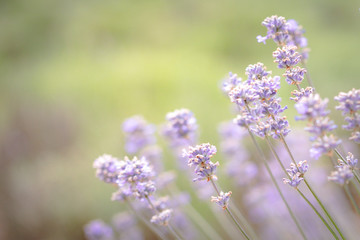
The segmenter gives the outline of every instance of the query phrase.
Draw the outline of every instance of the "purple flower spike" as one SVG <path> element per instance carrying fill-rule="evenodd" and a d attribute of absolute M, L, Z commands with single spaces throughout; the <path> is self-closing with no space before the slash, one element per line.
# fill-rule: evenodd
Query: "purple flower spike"
<path fill-rule="evenodd" d="M 320 117 L 328 115 L 329 111 L 325 108 L 327 108 L 328 99 L 324 99 L 324 100 L 321 99 L 319 94 L 311 94 L 307 97 L 302 97 L 301 99 L 295 106 L 296 109 L 301 116 L 297 117 L 296 116 L 296 120 L 304 120 L 306 119 L 311 120 L 314 118 Z"/>
<path fill-rule="evenodd" d="M 205 144 L 198 145 L 194 147 L 189 146 L 189 151 L 183 150 L 183 157 L 188 158 L 188 165 L 191 166 L 195 165 L 196 166 L 201 165 L 205 165 L 209 163 L 211 158 L 215 155 L 217 151 L 216 147 L 208 143 L 203 143 Z"/>
<path fill-rule="evenodd" d="M 213 196 L 211 197 L 211 201 L 214 202 L 224 209 L 226 209 L 228 206 L 228 202 L 229 204 L 230 197 L 232 193 L 231 191 L 225 193 L 221 191 L 219 196 L 215 197 Z"/>
<path fill-rule="evenodd" d="M 208 181 L 213 180 L 217 180 L 217 176 L 215 174 L 216 170 L 219 165 L 219 163 L 218 162 L 214 163 L 210 161 L 208 164 L 204 165 L 200 165 L 196 167 L 195 172 L 195 174 L 199 177 L 197 177 L 193 179 L 194 183 L 196 181 L 206 180 Z"/>
<path fill-rule="evenodd" d="M 87 240 L 112 240 L 114 239 L 113 232 L 112 228 L 106 224 L 101 220 L 94 220 L 84 226 L 84 232 Z"/>
<path fill-rule="evenodd" d="M 122 127 L 125 134 L 125 149 L 127 153 L 132 154 L 136 153 L 141 149 L 148 145 L 155 143 L 156 141 L 154 133 L 155 133 L 155 127 L 147 122 L 142 116 L 136 116 L 129 118 L 124 121 Z"/>
<path fill-rule="evenodd" d="M 257 62 L 259 63 L 257 63 L 253 65 L 249 65 L 246 69 L 246 74 L 248 77 L 247 81 L 250 83 L 256 80 L 261 80 L 268 75 L 271 74 L 271 71 L 266 71 L 266 68 L 263 63 Z"/>
<path fill-rule="evenodd" d="M 275 139 L 280 139 L 281 135 L 285 137 L 285 135 L 286 137 L 291 130 L 289 128 L 289 124 L 285 117 L 276 117 L 275 120 L 271 119 L 270 121 L 271 131 L 270 135 Z"/>
<path fill-rule="evenodd" d="M 227 94 L 234 88 L 240 84 L 242 79 L 241 78 L 236 75 L 238 74 L 233 74 L 231 71 L 229 74 L 229 77 L 224 80 L 222 84 L 222 88 L 223 92 Z"/>
<path fill-rule="evenodd" d="M 242 84 L 237 86 L 230 91 L 228 95 L 229 95 L 231 102 L 235 103 L 239 106 L 241 107 L 254 101 L 258 98 L 256 92 L 251 85 L 246 84 Z"/>
<path fill-rule="evenodd" d="M 167 226 L 171 218 L 173 211 L 172 209 L 167 209 L 165 210 L 164 210 L 158 214 L 153 216 L 150 221 L 151 222 L 158 225 Z"/>
<path fill-rule="evenodd" d="M 300 177 L 301 175 L 298 171 L 297 173 L 291 176 L 289 177 L 291 178 L 283 178 L 283 182 L 286 184 L 288 184 L 296 189 L 299 184 L 300 184 L 303 179 L 304 178 Z"/>
<path fill-rule="evenodd" d="M 271 124 L 268 122 L 258 122 L 256 126 L 250 128 L 251 131 L 256 135 L 262 138 L 263 138 L 269 134 L 271 130 Z"/>
<path fill-rule="evenodd" d="M 346 157 L 346 163 L 352 170 L 355 169 L 358 162 L 358 158 L 357 160 L 351 152 L 348 152 L 348 155 Z M 339 165 L 344 165 L 344 163 L 340 158 L 338 161 Z"/>
<path fill-rule="evenodd" d="M 287 78 L 285 79 L 288 84 L 295 85 L 300 85 L 304 78 L 304 74 L 306 73 L 306 69 L 299 67 L 294 67 L 292 68 L 287 70 L 284 74 L 284 76 Z"/>
<path fill-rule="evenodd" d="M 287 32 L 288 27 L 288 23 L 287 23 L 285 18 L 284 17 L 273 15 L 275 16 L 267 17 L 261 24 L 267 28 L 267 34 L 265 37 L 259 36 L 257 38 L 258 42 L 262 42 L 265 44 L 266 39 L 273 39 L 276 43 L 280 45 L 286 42 L 286 41 L 288 37 L 288 30 Z"/>
<path fill-rule="evenodd" d="M 339 95 L 334 98 L 335 100 L 339 102 L 339 104 L 336 108 L 337 110 L 341 110 L 343 114 L 343 115 L 355 113 L 356 111 L 360 110 L 360 90 L 358 89 L 352 89 L 352 90 L 346 93 L 344 92 L 340 92 Z"/>
<path fill-rule="evenodd" d="M 292 100 L 296 102 L 297 102 L 303 97 L 307 97 L 314 92 L 312 87 L 307 87 L 306 89 L 302 88 L 301 89 L 300 91 L 296 90 L 292 91 L 291 94 L 295 97 L 291 97 L 290 100 Z"/>
<path fill-rule="evenodd" d="M 350 179 L 354 177 L 354 175 L 351 169 L 348 165 L 341 165 L 343 166 L 339 166 L 336 171 L 331 172 L 331 174 L 328 178 L 329 181 L 332 181 L 341 185 L 347 184 L 350 180 Z"/>
<path fill-rule="evenodd" d="M 280 87 L 280 78 L 279 76 L 272 77 L 263 78 L 262 80 L 260 80 L 256 81 L 256 87 L 255 85 L 256 90 L 256 94 L 258 95 L 261 100 L 266 100 L 271 98 L 275 96 L 277 92 Z"/>
<path fill-rule="evenodd" d="M 281 48 L 277 48 L 277 50 L 273 52 L 273 57 L 275 58 L 274 62 L 278 63 L 278 68 L 289 68 L 296 65 L 300 62 L 301 58 L 301 56 L 297 51 L 296 53 L 297 47 L 295 46 L 287 46 L 287 45 Z"/>
<path fill-rule="evenodd" d="M 119 178 L 119 174 L 121 167 L 121 162 L 117 159 L 108 154 L 104 154 L 96 159 L 93 164 L 93 166 L 96 170 L 96 176 L 101 180 L 107 183 L 117 183 L 117 182 Z"/>
<path fill-rule="evenodd" d="M 341 140 L 339 140 L 334 136 L 333 135 L 327 136 L 326 135 L 322 137 L 318 137 L 313 144 L 310 150 L 310 155 L 312 158 L 317 159 L 321 157 L 322 155 L 330 152 L 338 146 L 341 142 Z"/>
<path fill-rule="evenodd" d="M 239 126 L 243 127 L 247 127 L 255 123 L 259 120 L 258 113 L 257 113 L 258 111 L 253 110 L 250 112 L 243 112 L 234 119 L 233 122 Z"/>

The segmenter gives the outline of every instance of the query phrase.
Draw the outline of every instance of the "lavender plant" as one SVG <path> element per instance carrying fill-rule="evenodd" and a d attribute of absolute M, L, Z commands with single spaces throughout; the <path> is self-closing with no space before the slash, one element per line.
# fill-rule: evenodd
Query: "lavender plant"
<path fill-rule="evenodd" d="M 319 197 L 323 193 L 318 188 L 314 189 L 311 185 L 321 183 L 322 188 L 327 188 L 330 183 L 337 183 L 343 191 L 341 193 L 347 201 L 343 201 L 340 208 L 348 213 L 354 214 L 354 220 L 359 221 L 360 180 L 358 172 L 356 156 L 350 152 L 345 156 L 341 139 L 333 133 L 337 127 L 334 121 L 330 119 L 328 107 L 329 99 L 323 99 L 315 91 L 305 64 L 309 56 L 304 29 L 294 20 L 288 20 L 280 16 L 270 16 L 261 23 L 267 30 L 266 36 L 258 36 L 257 40 L 264 43 L 271 38 L 278 47 L 272 54 L 277 67 L 284 71 L 283 76 L 273 76 L 264 64 L 260 62 L 246 66 L 244 79 L 231 72 L 222 84 L 222 90 L 237 109 L 237 113 L 233 121 L 222 123 L 219 128 L 221 140 L 220 147 L 223 156 L 217 162 L 212 161 L 218 149 L 209 143 L 198 144 L 197 121 L 192 112 L 187 109 L 174 110 L 166 115 L 166 123 L 162 125 L 160 133 L 165 139 L 178 167 L 184 174 L 177 179 L 176 171 L 164 171 L 161 147 L 156 144 L 155 127 L 139 115 L 125 120 L 122 126 L 125 137 L 125 153 L 132 156 L 119 159 L 107 154 L 98 157 L 93 163 L 96 173 L 96 178 L 117 188 L 110 199 L 126 204 L 131 215 L 123 213 L 114 216 L 113 223 L 114 229 L 100 220 L 94 220 L 83 227 L 87 239 L 114 239 L 117 231 L 121 239 L 141 239 L 150 232 L 161 239 L 259 239 L 287 239 L 286 234 L 297 239 L 329 238 L 342 239 L 353 237 L 342 229 L 346 223 L 339 224 L 338 212 L 329 210 L 339 208 L 339 204 L 324 204 Z M 293 130 L 285 114 L 288 107 L 281 105 L 281 99 L 278 95 L 282 80 L 296 87 L 289 98 L 295 102 L 294 107 L 299 115 L 294 119 L 307 121 L 307 126 L 303 129 L 311 134 L 309 154 L 310 158 L 303 156 L 306 151 L 297 147 L 299 139 L 291 140 Z M 340 104 L 335 108 L 341 111 L 347 124 L 342 127 L 351 132 L 350 140 L 356 143 L 360 143 L 360 90 L 353 89 L 346 93 L 342 92 L 334 98 Z M 196 199 L 206 198 L 201 204 L 211 209 L 208 203 L 213 202 L 227 215 L 214 212 L 215 219 L 203 217 L 204 212 L 196 207 Z M 187 188 L 196 198 L 192 198 L 179 187 L 188 180 L 193 180 Z M 224 192 L 219 186 L 218 180 L 234 182 L 226 187 L 232 190 Z M 322 173 L 328 171 L 328 166 L 336 168 L 327 179 Z M 271 226 L 262 220 L 274 217 L 278 218 Z M 224 160 L 225 174 L 217 169 Z M 302 87 L 306 76 L 309 86 Z M 143 229 L 137 223 L 140 223 L 148 229 Z M 331 161 L 327 161 L 324 156 L 330 157 Z M 193 168 L 192 173 L 186 165 Z M 289 226 L 285 228 L 284 219 Z M 214 221 L 220 223 L 214 227 Z M 286 184 L 292 188 L 285 188 Z M 227 224 L 229 220 L 234 224 Z"/>

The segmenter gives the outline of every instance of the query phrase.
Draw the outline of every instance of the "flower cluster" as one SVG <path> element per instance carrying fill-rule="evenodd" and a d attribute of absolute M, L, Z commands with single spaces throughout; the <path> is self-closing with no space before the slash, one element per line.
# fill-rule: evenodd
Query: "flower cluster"
<path fill-rule="evenodd" d="M 288 174 L 288 178 L 283 178 L 283 182 L 295 188 L 299 185 L 304 178 L 303 179 L 304 174 L 308 171 L 309 167 L 309 166 L 306 160 L 302 161 L 301 161 L 296 165 L 293 163 L 290 164 L 290 168 L 286 170 Z"/>
<path fill-rule="evenodd" d="M 341 185 L 347 184 L 354 176 L 354 175 L 351 169 L 348 165 L 342 165 L 338 166 L 336 171 L 331 172 L 331 174 L 328 178 L 329 181 L 332 181 Z"/>
<path fill-rule="evenodd" d="M 106 224 L 101 220 L 94 220 L 84 226 L 84 231 L 85 235 L 88 240 L 112 240 L 114 239 L 113 232 L 112 228 Z"/>
<path fill-rule="evenodd" d="M 172 215 L 173 211 L 174 210 L 168 209 L 161 211 L 160 213 L 153 216 L 150 221 L 158 225 L 162 225 L 164 226 L 168 225 Z"/>
<path fill-rule="evenodd" d="M 110 155 L 106 154 L 104 154 L 96 159 L 93 164 L 93 168 L 97 169 L 96 170 L 96 177 L 97 177 L 101 180 L 107 183 L 110 183 L 117 184 L 119 179 L 119 174 L 122 167 L 122 162 L 120 161 L 116 158 Z"/>
<path fill-rule="evenodd" d="M 346 116 L 345 121 L 349 124 L 341 126 L 345 129 L 351 131 L 351 137 L 348 139 L 352 140 L 357 143 L 360 143 L 360 116 L 359 112 L 360 108 L 360 90 L 358 89 L 353 89 L 346 93 L 344 92 L 340 92 L 339 95 L 334 98 L 335 100 L 339 102 L 339 105 L 335 108 L 338 110 L 342 111 L 342 114 Z"/>
<path fill-rule="evenodd" d="M 196 131 L 198 127 L 194 115 L 190 110 L 186 109 L 180 109 L 172 112 L 169 112 L 166 116 L 167 123 L 164 127 L 163 131 L 163 135 L 167 138 L 173 147 L 189 145 L 194 143 L 196 139 Z"/>
<path fill-rule="evenodd" d="M 194 147 L 190 146 L 188 151 L 184 150 L 183 151 L 183 157 L 187 159 L 188 159 L 188 165 L 191 166 L 195 166 L 195 173 L 198 177 L 192 180 L 197 181 L 206 179 L 208 181 L 213 180 L 211 179 L 216 180 L 217 178 L 215 174 L 217 167 L 219 164 L 218 162 L 214 163 L 210 160 L 216 153 L 217 151 L 216 147 L 207 143 L 203 143 L 205 144 L 197 145 Z"/>
<path fill-rule="evenodd" d="M 223 193 L 225 192 L 220 192 L 220 195 L 216 197 L 212 196 L 211 199 L 212 202 L 214 202 L 224 209 L 226 209 L 228 206 L 228 202 L 229 204 L 230 197 L 232 193 L 230 190 L 229 192 Z"/>
<path fill-rule="evenodd" d="M 127 119 L 123 122 L 122 127 L 123 131 L 125 134 L 125 149 L 128 154 L 132 154 L 136 153 L 141 149 L 147 145 L 153 144 L 156 140 L 154 135 L 155 131 L 155 127 L 152 125 L 147 123 L 145 119 L 141 116 L 134 116 Z"/>
<path fill-rule="evenodd" d="M 257 38 L 258 42 L 262 42 L 265 44 L 266 40 L 269 39 L 273 39 L 277 44 L 282 45 L 287 40 L 289 36 L 288 33 L 288 29 L 289 25 L 284 17 L 273 15 L 275 16 L 267 17 L 261 24 L 267 28 L 267 34 L 265 37 L 259 36 L 261 35 L 257 36 Z"/>
<path fill-rule="evenodd" d="M 327 108 L 328 99 L 322 100 L 319 94 L 310 94 L 309 96 L 305 96 L 299 100 L 300 101 L 294 105 L 300 116 L 296 117 L 297 120 L 308 120 L 309 126 L 304 129 L 314 135 L 310 139 L 313 143 L 310 153 L 311 157 L 317 159 L 324 154 L 329 153 L 338 146 L 342 142 L 333 135 L 326 135 L 337 127 L 327 116 L 329 112 Z"/>

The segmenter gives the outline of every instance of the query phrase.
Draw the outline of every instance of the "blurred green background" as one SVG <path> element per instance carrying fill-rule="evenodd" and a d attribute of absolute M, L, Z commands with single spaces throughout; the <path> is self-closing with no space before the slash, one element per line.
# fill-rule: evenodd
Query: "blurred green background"
<path fill-rule="evenodd" d="M 294 19 L 304 26 L 311 50 L 308 68 L 317 89 L 322 96 L 329 97 L 333 106 L 333 96 L 339 92 L 360 87 L 359 71 L 360 14 L 358 1 L 291 1 L 287 0 L 265 1 L 222 1 L 166 0 L 108 1 L 10 0 L 0 2 L 0 198 L 0 239 L 83 239 L 82 226 L 94 217 L 109 220 L 112 214 L 122 208 L 119 204 L 110 201 L 112 188 L 95 179 L 92 161 L 104 152 L 123 157 L 123 138 L 121 132 L 121 124 L 124 119 L 136 114 L 142 114 L 149 121 L 158 124 L 164 121 L 164 117 L 167 112 L 184 107 L 193 110 L 200 126 L 201 141 L 218 143 L 216 128 L 218 123 L 232 118 L 228 102 L 219 89 L 219 82 L 230 70 L 244 77 L 245 66 L 261 61 L 275 74 L 282 74 L 272 61 L 272 52 L 276 45 L 270 41 L 265 45 L 256 42 L 256 35 L 265 35 L 266 29 L 260 25 L 264 18 L 275 14 Z M 284 83 L 280 93 L 286 103 L 293 106 L 287 99 L 292 88 Z M 295 112 L 290 108 L 288 112 L 291 121 Z"/>

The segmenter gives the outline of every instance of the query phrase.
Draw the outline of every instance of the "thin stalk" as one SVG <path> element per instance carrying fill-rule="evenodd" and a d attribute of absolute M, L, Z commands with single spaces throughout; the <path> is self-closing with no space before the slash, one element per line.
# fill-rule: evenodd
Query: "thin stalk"
<path fill-rule="evenodd" d="M 234 217 L 230 209 L 228 208 L 230 207 L 226 207 L 225 209 L 226 211 L 229 215 L 233 221 L 234 223 L 243 235 L 247 240 L 251 240 L 250 239 L 248 236 L 237 221 Z M 218 196 L 220 196 L 220 190 L 219 192 L 218 188 L 214 182 L 213 179 L 210 179 L 210 181 L 215 191 L 217 192 Z"/>
<path fill-rule="evenodd" d="M 263 152 L 257 142 L 253 134 L 250 130 L 248 126 L 247 129 L 252 140 L 259 154 L 261 159 L 262 159 L 266 169 L 270 176 L 272 180 L 286 207 L 290 215 L 298 229 L 301 234 L 303 238 L 303 239 L 307 239 L 305 234 L 300 225 L 294 214 L 285 198 L 278 184 L 277 183 L 275 178 L 267 162 L 266 161 L 265 156 Z"/>
<path fill-rule="evenodd" d="M 167 226 L 172 235 L 177 239 L 183 240 L 184 238 L 178 233 L 177 233 L 171 225 L 170 222 Z M 147 196 L 146 198 L 149 204 L 155 211 L 159 213 L 159 212 L 153 204 L 149 197 Z"/>
<path fill-rule="evenodd" d="M 343 234 L 331 216 L 328 212 L 325 207 L 320 200 L 311 187 L 305 178 L 304 176 L 304 182 L 307 186 L 310 191 L 313 195 L 323 210 L 328 218 L 329 218 L 332 223 L 333 224 L 340 235 L 342 239 L 346 239 L 345 238 Z"/>
<path fill-rule="evenodd" d="M 319 217 L 334 237 L 334 238 L 338 240 L 339 239 L 338 237 L 326 221 L 317 210 L 314 206 L 305 196 L 298 188 L 297 190 L 299 193 L 304 199 L 311 207 L 314 211 Z"/>
<path fill-rule="evenodd" d="M 279 157 L 271 143 L 268 137 L 269 136 L 265 136 L 265 139 L 271 151 L 275 157 L 282 169 L 287 176 L 288 174 L 288 172 L 287 172 L 285 167 L 281 161 Z"/>
<path fill-rule="evenodd" d="M 142 216 L 136 212 L 136 211 L 130 202 L 126 199 L 125 200 L 131 212 L 144 224 L 152 231 L 157 235 L 163 240 L 166 240 L 166 238 L 162 232 L 158 229 L 155 227 L 150 223 Z"/>
<path fill-rule="evenodd" d="M 321 207 L 322 209 L 335 227 L 336 229 L 339 233 L 343 240 L 344 239 L 345 239 L 342 233 L 337 225 L 320 200 L 307 181 L 304 176 L 303 178 L 305 183 L 309 189 L 312 194 L 315 198 Z M 292 161 L 297 167 L 296 162 L 282 134 L 281 133 L 280 137 L 288 153 L 291 158 Z"/>
<path fill-rule="evenodd" d="M 307 81 L 308 81 L 308 83 L 314 90 L 315 92 L 315 90 L 314 86 L 310 77 L 310 73 L 309 75 L 307 67 L 306 64 L 307 63 L 303 60 L 301 60 L 301 62 L 302 66 L 306 69 L 306 73 L 305 73 Z"/>
<path fill-rule="evenodd" d="M 350 192 L 348 187 L 346 183 L 344 186 L 344 188 L 346 193 L 351 202 L 352 205 L 358 215 L 360 215 L 360 210 L 356 203 L 356 202 L 351 194 L 351 192 Z"/>

